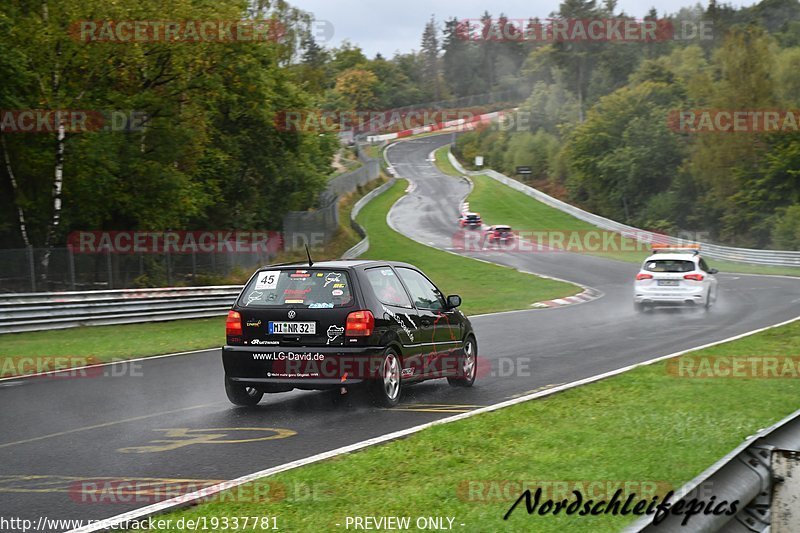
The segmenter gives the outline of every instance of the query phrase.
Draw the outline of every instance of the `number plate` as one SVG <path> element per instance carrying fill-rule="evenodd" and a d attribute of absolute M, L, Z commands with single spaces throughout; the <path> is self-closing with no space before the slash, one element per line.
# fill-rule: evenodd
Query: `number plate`
<path fill-rule="evenodd" d="M 659 286 L 679 286 L 679 281 L 677 280 L 659 280 L 658 283 Z"/>
<path fill-rule="evenodd" d="M 316 322 L 269 322 L 269 335 L 312 335 L 316 334 Z"/>

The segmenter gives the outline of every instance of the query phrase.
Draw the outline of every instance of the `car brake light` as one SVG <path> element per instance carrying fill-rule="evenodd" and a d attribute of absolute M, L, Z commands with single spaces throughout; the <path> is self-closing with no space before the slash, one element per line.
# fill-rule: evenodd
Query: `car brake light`
<path fill-rule="evenodd" d="M 226 322 L 226 336 L 242 336 L 242 326 L 241 317 L 240 313 L 230 310 Z"/>
<path fill-rule="evenodd" d="M 641 273 L 636 276 L 636 280 L 638 281 L 650 279 L 653 279 L 653 275 L 644 273 Z"/>
<path fill-rule="evenodd" d="M 705 277 L 701 274 L 697 273 L 694 274 L 688 274 L 684 276 L 684 279 L 689 280 L 699 281 L 703 281 Z"/>
<path fill-rule="evenodd" d="M 371 311 L 367 310 L 363 311 L 356 311 L 349 314 L 346 321 L 346 330 L 345 335 L 351 337 L 364 337 L 369 336 L 373 333 L 375 319 Z"/>

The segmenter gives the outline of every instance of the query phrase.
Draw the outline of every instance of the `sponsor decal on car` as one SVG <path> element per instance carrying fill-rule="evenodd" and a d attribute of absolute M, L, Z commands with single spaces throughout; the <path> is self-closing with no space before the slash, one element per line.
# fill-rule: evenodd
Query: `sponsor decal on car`
<path fill-rule="evenodd" d="M 258 291 L 254 291 L 248 295 L 248 301 L 246 305 L 250 305 L 252 303 L 256 301 L 262 301 L 263 299 L 263 292 Z"/>
<path fill-rule="evenodd" d="M 257 291 L 264 290 L 274 290 L 277 286 L 279 278 L 280 272 L 276 271 L 268 271 L 259 273 L 256 284 L 255 288 Z"/>
<path fill-rule="evenodd" d="M 339 337 L 344 334 L 346 328 L 334 325 L 331 325 L 327 331 L 328 340 L 327 344 L 331 344 L 334 341 Z"/>
<path fill-rule="evenodd" d="M 341 281 L 341 277 L 342 273 L 338 272 L 331 272 L 326 276 L 325 283 L 324 287 L 326 287 L 332 283 L 340 283 Z"/>
<path fill-rule="evenodd" d="M 262 325 L 262 321 L 260 320 L 253 320 L 251 319 L 246 322 L 247 327 L 259 327 Z"/>

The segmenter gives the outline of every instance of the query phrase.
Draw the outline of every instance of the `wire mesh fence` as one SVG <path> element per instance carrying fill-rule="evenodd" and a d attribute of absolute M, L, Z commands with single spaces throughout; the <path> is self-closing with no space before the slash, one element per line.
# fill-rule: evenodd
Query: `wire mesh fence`
<path fill-rule="evenodd" d="M 176 286 L 204 286 L 222 284 L 231 276 L 245 275 L 257 267 L 270 263 L 276 255 L 273 251 L 245 252 L 139 253 L 121 254 L 108 251 L 89 254 L 75 253 L 71 247 L 52 248 L 48 254 L 46 248 L 0 249 L 0 292 L 9 293 L 97 290 Z"/>

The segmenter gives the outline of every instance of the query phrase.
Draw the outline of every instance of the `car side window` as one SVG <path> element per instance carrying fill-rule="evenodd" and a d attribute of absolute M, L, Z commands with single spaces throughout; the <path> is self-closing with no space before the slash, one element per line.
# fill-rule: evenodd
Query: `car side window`
<path fill-rule="evenodd" d="M 385 304 L 399 307 L 412 308 L 411 302 L 404 288 L 392 269 L 388 267 L 380 267 L 366 270 L 366 276 L 378 300 Z"/>
<path fill-rule="evenodd" d="M 402 280 L 408 289 L 417 308 L 440 311 L 445 309 L 445 303 L 441 294 L 435 286 L 424 276 L 420 273 L 414 270 L 400 267 L 397 270 Z"/>
<path fill-rule="evenodd" d="M 705 272 L 709 272 L 710 269 L 704 259 L 700 259 L 699 262 L 700 269 L 704 271 Z"/>

